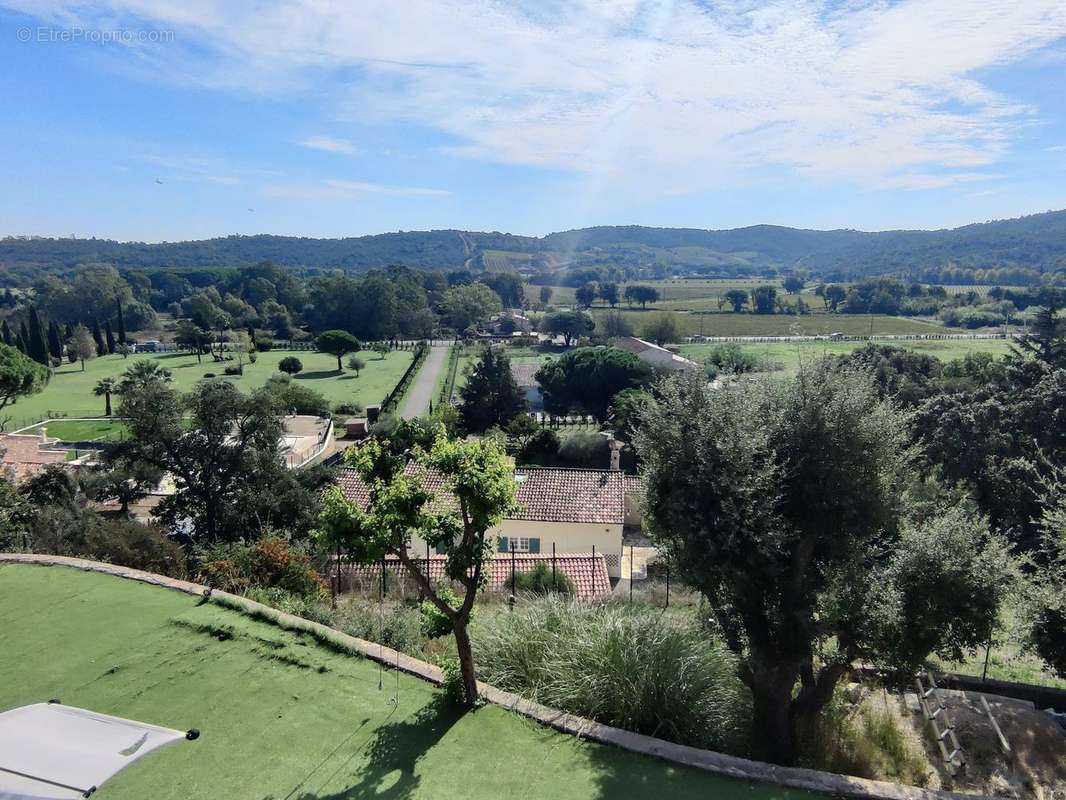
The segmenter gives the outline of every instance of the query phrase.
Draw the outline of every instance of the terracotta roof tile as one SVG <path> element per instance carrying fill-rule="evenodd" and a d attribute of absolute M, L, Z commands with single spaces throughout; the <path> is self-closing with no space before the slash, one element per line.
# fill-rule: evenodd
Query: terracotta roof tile
<path fill-rule="evenodd" d="M 618 471 L 538 467 L 520 467 L 515 470 L 519 510 L 509 515 L 508 519 L 529 521 L 610 524 L 623 524 L 625 517 L 625 493 L 640 489 L 640 479 Z M 339 471 L 338 484 L 348 499 L 357 502 L 365 508 L 369 501 L 368 489 L 354 469 L 346 468 Z M 423 473 L 424 486 L 440 501 L 442 510 L 456 507 L 443 476 L 431 471 Z M 419 468 L 409 463 L 407 474 L 415 474 Z"/>
<path fill-rule="evenodd" d="M 510 366 L 511 373 L 516 383 L 520 387 L 525 388 L 539 385 L 535 378 L 535 374 L 538 372 L 542 365 L 538 363 L 512 363 Z"/>
<path fill-rule="evenodd" d="M 566 575 L 574 585 L 576 598 L 586 599 L 610 595 L 611 587 L 604 556 L 598 552 L 594 558 L 591 553 L 559 554 L 555 556 L 555 567 L 559 574 Z M 540 562 L 551 568 L 553 558 L 551 554 L 515 554 L 513 561 L 510 554 L 494 554 L 486 586 L 489 591 L 509 593 L 512 565 L 517 572 L 529 572 Z M 342 586 L 345 577 L 357 576 L 365 580 L 378 580 L 380 575 L 378 565 L 348 565 L 342 569 Z M 432 583 L 444 580 L 445 556 L 432 555 L 429 560 L 429 577 Z M 386 560 L 387 571 L 401 580 L 406 578 L 406 569 L 393 557 Z M 419 568 L 425 568 L 426 559 L 418 559 Z"/>

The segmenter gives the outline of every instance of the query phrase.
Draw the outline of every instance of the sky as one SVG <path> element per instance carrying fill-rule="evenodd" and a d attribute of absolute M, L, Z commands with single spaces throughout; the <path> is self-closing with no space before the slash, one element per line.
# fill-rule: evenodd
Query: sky
<path fill-rule="evenodd" d="M 533 235 L 593 225 L 729 228 L 764 223 L 816 228 L 940 228 L 1066 207 L 1066 4 L 1061 0 L 863 0 L 770 2 L 689 0 L 357 0 L 224 0 L 96 0 L 92 2 L 0 0 L 0 235 L 86 236 L 164 242 L 255 232 L 332 238 L 400 230 L 457 228 Z"/>

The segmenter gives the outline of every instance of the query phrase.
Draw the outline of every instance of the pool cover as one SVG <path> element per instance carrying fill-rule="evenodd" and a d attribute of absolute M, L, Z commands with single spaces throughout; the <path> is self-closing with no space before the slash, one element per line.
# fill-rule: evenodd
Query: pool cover
<path fill-rule="evenodd" d="M 63 800 L 90 796 L 101 784 L 143 755 L 177 741 L 196 738 L 198 733 L 170 729 L 51 702 L 24 706 L 0 713 L 0 800 Z"/>

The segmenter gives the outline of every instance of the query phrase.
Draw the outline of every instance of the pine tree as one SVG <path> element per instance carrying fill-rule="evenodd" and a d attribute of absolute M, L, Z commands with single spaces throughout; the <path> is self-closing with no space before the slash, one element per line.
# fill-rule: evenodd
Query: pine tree
<path fill-rule="evenodd" d="M 509 359 L 501 351 L 487 346 L 482 352 L 461 392 L 462 402 L 459 412 L 467 432 L 481 433 L 494 426 L 504 426 L 517 416 L 526 412 L 528 407 L 524 392 L 518 386 L 511 372 Z"/>
<path fill-rule="evenodd" d="M 42 365 L 50 366 L 50 359 L 44 329 L 35 307 L 31 307 L 29 314 L 29 332 L 28 345 L 30 357 Z"/>
<path fill-rule="evenodd" d="M 50 321 L 48 328 L 48 348 L 52 357 L 58 359 L 62 359 L 63 353 L 63 347 L 59 327 L 54 321 Z"/>
<path fill-rule="evenodd" d="M 95 343 L 98 356 L 102 356 L 107 352 L 98 320 L 94 317 L 92 321 L 91 331 L 92 337 Z"/>
<path fill-rule="evenodd" d="M 118 343 L 123 345 L 127 343 L 126 328 L 125 329 L 124 315 L 120 299 L 117 303 L 117 321 Z"/>
<path fill-rule="evenodd" d="M 105 320 L 104 331 L 107 354 L 113 354 L 116 350 L 116 344 L 111 325 L 110 320 Z"/>
<path fill-rule="evenodd" d="M 25 319 L 23 319 L 20 324 L 20 328 L 18 336 L 21 338 L 23 344 L 21 349 L 25 354 L 29 355 L 27 349 L 30 338 L 29 334 L 29 330 Z"/>

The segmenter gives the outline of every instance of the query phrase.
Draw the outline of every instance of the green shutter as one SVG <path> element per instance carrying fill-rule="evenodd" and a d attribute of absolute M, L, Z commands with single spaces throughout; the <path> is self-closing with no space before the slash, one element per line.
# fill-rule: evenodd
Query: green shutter
<path fill-rule="evenodd" d="M 502 553 L 508 552 L 508 537 L 499 536 L 498 539 L 498 551 Z"/>
<path fill-rule="evenodd" d="M 540 552 L 540 538 L 529 538 L 529 551 L 532 555 Z"/>

